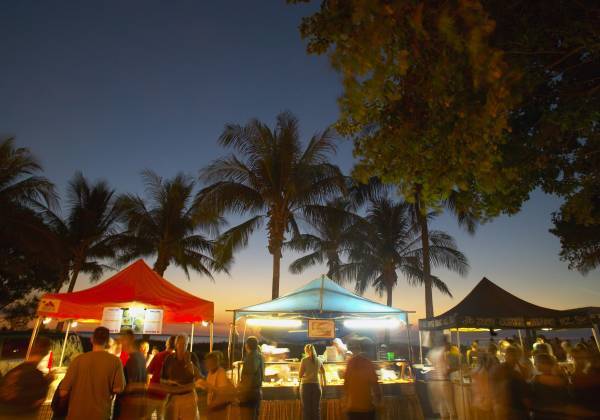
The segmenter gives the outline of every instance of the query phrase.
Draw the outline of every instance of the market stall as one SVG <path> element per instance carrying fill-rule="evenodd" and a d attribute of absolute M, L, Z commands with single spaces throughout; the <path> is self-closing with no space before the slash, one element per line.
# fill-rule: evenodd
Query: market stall
<path fill-rule="evenodd" d="M 522 347 L 524 348 L 523 333 L 540 329 L 558 329 L 591 328 L 599 350 L 600 346 L 598 339 L 598 325 L 600 321 L 600 308 L 593 307 L 559 310 L 542 307 L 523 300 L 503 289 L 488 279 L 484 277 L 466 297 L 454 307 L 442 314 L 432 318 L 419 320 L 419 339 L 421 343 L 422 332 L 449 330 L 451 336 L 455 334 L 456 343 L 459 349 L 461 345 L 461 333 L 468 332 L 487 332 L 495 330 L 517 330 Z M 470 419 L 474 417 L 468 409 L 471 399 L 470 380 L 469 371 L 461 369 L 459 374 L 454 378 L 456 406 L 460 419 Z M 465 365 L 461 362 L 461 368 Z"/>
<path fill-rule="evenodd" d="M 346 363 L 346 350 L 344 340 L 357 336 L 382 336 L 386 330 L 388 334 L 399 331 L 407 325 L 409 312 L 380 304 L 348 291 L 328 278 L 323 277 L 312 281 L 295 291 L 272 301 L 234 310 L 230 335 L 229 354 L 232 370 L 232 377 L 235 381 L 243 365 L 243 341 L 249 335 L 259 336 L 265 360 L 265 380 L 263 384 L 263 402 L 261 406 L 261 419 L 301 419 L 298 372 L 301 356 L 301 345 L 307 343 L 315 344 L 324 363 L 327 385 L 323 391 L 323 419 L 341 418 L 341 396 Z M 384 406 L 381 414 L 383 419 L 422 419 L 423 417 L 415 391 L 409 361 L 397 357 L 393 352 L 381 352 L 382 346 L 372 354 L 384 395 Z"/>

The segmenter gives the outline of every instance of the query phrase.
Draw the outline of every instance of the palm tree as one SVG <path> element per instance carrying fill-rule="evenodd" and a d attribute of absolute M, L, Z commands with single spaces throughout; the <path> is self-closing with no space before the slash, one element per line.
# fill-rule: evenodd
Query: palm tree
<path fill-rule="evenodd" d="M 146 199 L 135 195 L 124 195 L 119 200 L 119 206 L 124 216 L 126 231 L 119 240 L 120 253 L 119 260 L 123 263 L 142 257 L 157 256 L 153 268 L 161 277 L 169 265 L 174 264 L 183 269 L 188 279 L 190 268 L 213 279 L 213 271 L 226 271 L 226 262 L 218 261 L 213 257 L 215 241 L 203 234 L 197 232 L 202 231 L 207 234 L 216 234 L 218 226 L 224 222 L 212 213 L 201 213 L 194 201 L 194 180 L 180 172 L 174 178 L 165 180 L 152 171 L 147 170 L 141 173 L 146 189 Z"/>
<path fill-rule="evenodd" d="M 283 243 L 288 232 L 298 233 L 297 217 L 301 215 L 308 205 L 319 204 L 344 189 L 344 179 L 338 167 L 328 162 L 329 155 L 335 152 L 334 139 L 329 129 L 312 137 L 304 149 L 299 137 L 298 121 L 291 113 L 285 112 L 278 115 L 276 125 L 274 129 L 255 119 L 243 126 L 236 124 L 227 124 L 219 139 L 220 144 L 237 152 L 227 157 L 213 161 L 210 165 L 201 171 L 201 179 L 212 184 L 199 193 L 198 200 L 202 206 L 220 213 L 231 212 L 243 215 L 251 215 L 250 219 L 224 233 L 221 244 L 221 252 L 231 254 L 238 248 L 246 245 L 251 234 L 266 221 L 268 236 L 268 249 L 272 257 L 273 272 L 272 289 L 272 298 L 279 297 L 280 265 Z"/>
<path fill-rule="evenodd" d="M 37 175 L 43 168 L 27 148 L 15 148 L 13 137 L 0 142 L 0 219 L 8 225 L 16 220 L 12 212 L 24 207 L 35 208 L 41 205 L 55 205 L 57 200 L 53 184 L 44 177 Z"/>
<path fill-rule="evenodd" d="M 61 261 L 63 269 L 62 278 L 63 282 L 68 282 L 68 293 L 73 291 L 80 273 L 86 273 L 90 275 L 92 280 L 98 280 L 106 268 L 111 268 L 102 262 L 115 256 L 115 249 L 120 211 L 116 203 L 115 191 L 104 180 L 92 184 L 78 171 L 68 184 L 67 195 L 68 199 L 67 216 L 63 218 L 49 210 L 45 211 L 45 217 L 54 235 L 55 246 L 61 249 Z"/>
<path fill-rule="evenodd" d="M 298 274 L 312 266 L 326 262 L 328 269 L 326 276 L 340 283 L 340 268 L 342 264 L 342 256 L 350 247 L 353 238 L 352 229 L 359 217 L 354 212 L 350 201 L 344 198 L 337 198 L 329 201 L 324 205 L 307 206 L 305 213 L 312 233 L 303 233 L 296 236 L 286 243 L 286 247 L 298 252 L 311 252 L 293 261 L 289 268 L 291 273 Z"/>
<path fill-rule="evenodd" d="M 419 232 L 412 223 L 409 204 L 404 202 L 395 202 L 384 196 L 379 198 L 371 198 L 366 217 L 355 225 L 353 242 L 348 254 L 348 263 L 341 267 L 340 272 L 342 279 L 356 281 L 356 292 L 363 293 L 369 286 L 374 286 L 377 292 L 387 294 L 387 305 L 392 307 L 392 292 L 398 281 L 398 271 L 402 274 L 411 285 L 419 285 L 424 283 L 423 268 L 423 251 Z M 429 263 L 436 267 L 444 267 L 464 276 L 468 270 L 467 258 L 457 249 L 454 239 L 447 233 L 432 230 L 429 234 Z M 451 296 L 448 286 L 437 277 L 431 276 L 432 284 L 442 293 Z"/>

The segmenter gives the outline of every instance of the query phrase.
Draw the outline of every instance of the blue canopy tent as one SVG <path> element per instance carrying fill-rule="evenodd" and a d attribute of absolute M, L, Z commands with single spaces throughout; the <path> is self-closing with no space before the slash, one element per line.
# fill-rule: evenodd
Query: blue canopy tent
<path fill-rule="evenodd" d="M 230 337 L 230 361 L 233 361 L 233 351 L 236 339 L 235 327 L 238 320 L 244 319 L 297 320 L 297 324 L 293 330 L 279 331 L 281 335 L 285 333 L 287 342 L 305 342 L 309 339 L 307 329 L 308 321 L 323 319 L 336 321 L 353 319 L 388 320 L 408 324 L 408 314 L 413 312 L 387 306 L 373 301 L 353 293 L 328 278 L 323 276 L 288 294 L 270 301 L 238 309 L 233 310 L 233 322 Z M 336 332 L 342 334 L 346 331 L 344 325 L 336 322 Z M 271 332 L 272 336 L 278 334 Z"/>

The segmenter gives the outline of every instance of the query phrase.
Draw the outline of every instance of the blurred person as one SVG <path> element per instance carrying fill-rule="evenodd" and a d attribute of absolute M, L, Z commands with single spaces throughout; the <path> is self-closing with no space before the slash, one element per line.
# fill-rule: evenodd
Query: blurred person
<path fill-rule="evenodd" d="M 13 419 L 37 419 L 39 414 L 40 407 L 44 402 L 48 392 L 49 386 L 54 376 L 45 374 L 37 368 L 38 364 L 49 354 L 51 347 L 51 343 L 49 339 L 45 337 L 38 337 L 35 341 L 31 349 L 30 354 L 27 360 L 10 370 L 0 381 L 0 419 L 4 420 Z"/>
<path fill-rule="evenodd" d="M 479 350 L 479 344 L 478 340 L 474 340 L 471 344 L 470 348 L 467 350 L 466 357 L 467 362 L 468 366 L 477 366 L 478 364 Z"/>
<path fill-rule="evenodd" d="M 573 348 L 569 340 L 563 340 L 560 345 L 565 355 L 565 361 L 571 363 L 573 363 L 572 352 Z"/>
<path fill-rule="evenodd" d="M 491 360 L 490 362 L 496 365 L 500 363 L 498 357 L 498 347 L 495 342 L 491 341 L 490 342 L 487 348 L 487 352 L 488 356 Z"/>
<path fill-rule="evenodd" d="M 188 337 L 184 335 L 178 335 L 175 340 L 175 351 L 167 356 L 164 361 L 161 373 L 161 383 L 172 385 L 172 389 L 169 394 L 165 409 L 165 419 L 170 420 L 194 420 L 199 418 L 197 402 L 197 395 L 194 386 L 194 382 L 201 377 L 199 369 L 199 362 L 195 354 L 187 350 L 188 342 Z"/>
<path fill-rule="evenodd" d="M 207 365 L 208 373 L 206 380 L 200 379 L 195 383 L 200 387 L 206 389 L 207 393 L 207 420 L 227 420 L 229 417 L 230 404 L 235 400 L 235 390 L 233 384 L 227 376 L 225 369 L 222 366 L 222 353 L 218 351 L 214 351 L 207 354 L 204 359 Z"/>
<path fill-rule="evenodd" d="M 597 356 L 594 358 L 586 346 L 578 343 L 573 350 L 572 354 L 574 361 L 574 371 L 571 377 L 571 391 L 573 398 L 574 409 L 572 413 L 574 417 L 582 419 L 595 419 L 600 418 L 600 404 L 598 401 L 600 393 L 600 361 Z"/>
<path fill-rule="evenodd" d="M 382 404 L 382 393 L 378 381 L 375 366 L 365 355 L 367 348 L 371 343 L 365 339 L 361 340 L 356 339 L 349 342 L 349 349 L 352 353 L 346 368 L 344 384 L 343 406 L 347 416 L 348 420 L 371 420 L 376 418 L 376 409 Z"/>
<path fill-rule="evenodd" d="M 525 378 L 527 374 L 519 362 L 521 356 L 521 352 L 516 346 L 510 346 L 505 349 L 504 355 L 505 361 L 493 369 L 491 377 L 492 391 L 494 394 L 494 415 L 497 420 L 525 420 L 529 418 L 527 407 L 529 403 L 529 398 L 528 387 Z"/>
<path fill-rule="evenodd" d="M 569 403 L 569 395 L 568 382 L 564 376 L 557 374 L 557 365 L 556 360 L 553 356 L 544 353 L 535 356 L 534 363 L 537 373 L 533 378 L 530 384 L 531 388 L 531 401 L 532 407 L 531 414 L 531 418 L 535 420 L 559 420 L 566 419 L 566 407 Z"/>
<path fill-rule="evenodd" d="M 492 371 L 496 365 L 494 358 L 496 357 L 482 351 L 478 357 L 477 366 L 472 370 L 471 374 L 472 386 L 471 384 L 472 400 L 472 411 L 475 416 L 474 420 L 484 420 L 493 419 L 493 400 L 494 396 L 490 387 L 490 379 Z"/>
<path fill-rule="evenodd" d="M 427 357 L 434 369 L 429 374 L 427 383 L 434 405 L 437 409 L 442 419 L 452 419 L 456 418 L 453 387 L 450 377 L 457 367 L 454 361 L 455 357 L 451 355 L 452 346 L 448 342 L 446 336 L 442 336 L 439 340 L 437 345 L 430 350 Z"/>
<path fill-rule="evenodd" d="M 121 341 L 123 348 L 129 355 L 124 369 L 124 373 L 126 386 L 124 392 L 118 395 L 115 402 L 114 413 L 114 419 L 138 419 L 143 418 L 146 412 L 145 401 L 146 394 L 145 389 L 147 378 L 146 362 L 143 352 L 143 341 L 139 340 L 135 341 L 135 334 L 131 330 L 127 330 L 121 333 Z"/>
<path fill-rule="evenodd" d="M 123 367 L 119 359 L 105 350 L 109 340 L 109 331 L 104 327 L 99 327 L 94 330 L 92 338 L 92 351 L 78 356 L 71 363 L 62 382 L 57 390 L 62 398 L 68 398 L 68 409 L 67 420 L 105 420 L 110 419 L 112 396 L 123 391 L 125 382 Z"/>
<path fill-rule="evenodd" d="M 140 340 L 139 346 L 139 350 L 140 352 L 143 356 L 146 361 L 147 361 L 150 355 L 150 344 L 149 342 L 144 340 Z"/>
<path fill-rule="evenodd" d="M 299 370 L 299 376 L 301 383 L 301 400 L 304 420 L 317 420 L 321 418 L 321 404 L 322 388 L 325 384 L 325 371 L 322 362 L 317 356 L 316 350 L 312 344 L 307 344 L 304 348 L 305 357 L 302 359 Z"/>
<path fill-rule="evenodd" d="M 149 376 L 149 381 L 146 404 L 146 419 L 151 420 L 155 414 L 158 419 L 163 418 L 166 399 L 168 394 L 160 387 L 161 377 L 161 371 L 166 357 L 173 353 L 175 346 L 175 342 L 176 336 L 170 336 L 165 343 L 165 350 L 156 354 L 152 359 L 147 368 L 147 372 Z"/>
<path fill-rule="evenodd" d="M 557 337 L 555 337 L 552 341 L 551 343 L 552 351 L 556 360 L 562 362 L 566 361 L 566 354 L 562 345 L 562 344 L 561 340 Z"/>
<path fill-rule="evenodd" d="M 262 393 L 261 389 L 264 378 L 264 361 L 258 346 L 258 338 L 251 336 L 246 339 L 245 346 L 245 352 L 238 390 L 238 394 L 241 420 L 258 420 L 259 416 Z"/>
<path fill-rule="evenodd" d="M 153 346 L 146 359 L 146 365 L 147 369 L 148 367 L 155 356 L 160 352 L 156 346 Z"/>

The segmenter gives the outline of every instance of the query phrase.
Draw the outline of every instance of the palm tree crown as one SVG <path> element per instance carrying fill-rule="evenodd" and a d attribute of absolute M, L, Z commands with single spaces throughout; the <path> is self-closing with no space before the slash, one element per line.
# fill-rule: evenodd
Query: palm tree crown
<path fill-rule="evenodd" d="M 266 221 L 268 232 L 268 249 L 273 258 L 273 271 L 272 298 L 279 297 L 280 261 L 286 233 L 290 231 L 298 232 L 297 218 L 308 205 L 322 203 L 328 198 L 343 189 L 344 181 L 339 168 L 328 161 L 328 156 L 336 151 L 331 131 L 327 130 L 312 137 L 305 148 L 300 141 L 297 120 L 292 114 L 286 112 L 279 115 L 274 129 L 255 119 L 245 125 L 231 124 L 226 126 L 219 140 L 222 145 L 233 149 L 234 153 L 229 156 L 215 161 L 201 171 L 201 179 L 212 184 L 200 192 L 198 199 L 202 206 L 220 213 L 229 211 L 235 213 L 252 215 L 250 219 L 224 233 L 221 245 L 223 253 L 232 254 L 238 247 L 247 245 L 249 236 Z"/>
<path fill-rule="evenodd" d="M 172 263 L 181 268 L 189 278 L 189 270 L 192 269 L 213 279 L 213 272 L 226 270 L 226 263 L 213 258 L 214 242 L 211 238 L 197 232 L 202 231 L 209 235 L 215 233 L 222 220 L 218 217 L 199 212 L 194 202 L 194 192 L 195 182 L 189 177 L 181 173 L 170 179 L 163 179 L 152 171 L 147 170 L 141 173 L 146 186 L 146 199 L 135 195 L 124 195 L 119 200 L 119 207 L 123 212 L 127 230 L 120 238 L 119 245 L 122 250 L 118 260 L 126 262 L 142 257 L 156 256 L 153 269 L 162 276 L 167 268 Z"/>
<path fill-rule="evenodd" d="M 395 202 L 385 196 L 371 199 L 366 217 L 354 227 L 354 236 L 348 257 L 348 263 L 342 266 L 340 272 L 343 279 L 356 281 L 356 289 L 361 294 L 372 285 L 380 294 L 387 293 L 387 305 L 392 306 L 392 292 L 398 281 L 398 271 L 402 274 L 411 285 L 423 285 L 423 276 L 421 238 L 410 217 L 410 205 L 404 202 Z M 431 231 L 429 236 L 430 246 L 430 263 L 436 267 L 444 267 L 463 275 L 468 271 L 468 263 L 466 258 L 456 247 L 454 239 L 446 233 L 438 231 Z M 445 283 L 435 276 L 431 276 L 434 286 L 443 293 L 452 296 Z"/>

